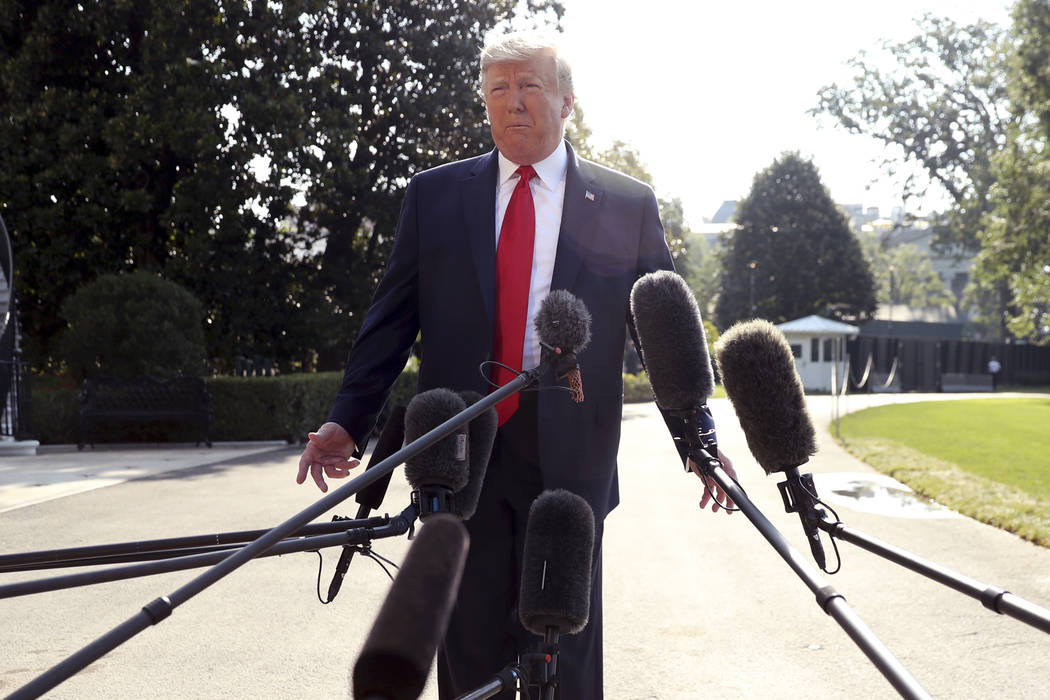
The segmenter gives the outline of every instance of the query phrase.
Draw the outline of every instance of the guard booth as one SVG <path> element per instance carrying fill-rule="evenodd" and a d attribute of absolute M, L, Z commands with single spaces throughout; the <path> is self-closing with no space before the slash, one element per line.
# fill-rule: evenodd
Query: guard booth
<path fill-rule="evenodd" d="M 815 315 L 805 317 L 775 326 L 785 335 L 793 353 L 796 367 L 806 391 L 829 392 L 833 389 L 832 378 L 833 372 L 837 373 L 836 388 L 841 388 L 841 383 L 847 375 L 848 369 L 845 347 L 846 341 L 860 332 L 857 327 Z"/>

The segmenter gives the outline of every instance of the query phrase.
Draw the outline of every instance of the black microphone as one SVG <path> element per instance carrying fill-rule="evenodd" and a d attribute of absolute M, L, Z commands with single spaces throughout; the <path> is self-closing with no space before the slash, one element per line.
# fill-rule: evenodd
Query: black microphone
<path fill-rule="evenodd" d="M 366 471 L 389 457 L 402 447 L 404 440 L 404 425 L 405 407 L 398 405 L 392 411 L 380 434 L 369 460 Z M 379 508 L 384 500 L 392 472 L 367 487 L 357 494 L 356 499 L 359 504 L 356 519 L 366 518 L 371 511 Z M 327 599 L 330 603 L 338 594 L 357 547 L 350 545 L 343 545 L 342 551 L 329 586 Z"/>
<path fill-rule="evenodd" d="M 491 408 L 474 418 L 469 424 L 469 478 L 466 485 L 452 496 L 452 511 L 464 520 L 469 520 L 475 512 L 480 496 L 498 425 L 498 417 L 495 408 Z M 468 408 L 483 398 L 480 393 L 464 390 L 460 394 Z"/>
<path fill-rule="evenodd" d="M 403 563 L 382 605 L 353 669 L 352 678 L 353 697 L 365 700 L 414 700 L 422 693 L 441 639 L 444 635 L 457 594 L 468 548 L 468 536 L 458 517 L 448 514 L 435 514 L 425 521 L 407 553 Z"/>
<path fill-rule="evenodd" d="M 366 471 L 393 454 L 403 446 L 405 431 L 404 427 L 406 407 L 402 405 L 396 405 L 391 411 L 384 425 L 369 461 Z M 366 510 L 364 515 L 359 512 L 358 518 L 365 517 L 368 511 L 377 510 L 382 506 L 393 471 L 364 488 L 356 495 L 355 500 L 361 507 Z"/>
<path fill-rule="evenodd" d="M 587 624 L 589 616 L 591 573 L 595 528 L 593 512 L 585 499 L 565 489 L 543 491 L 531 505 L 525 535 L 519 602 L 519 617 L 524 628 L 543 637 L 551 627 L 564 634 L 576 634 Z"/>
<path fill-rule="evenodd" d="M 672 271 L 659 271 L 644 275 L 636 281 L 632 289 L 630 303 L 641 359 L 645 368 L 658 406 L 670 414 L 682 418 L 687 428 L 685 440 L 689 456 L 701 466 L 704 460 L 717 463 L 717 441 L 712 417 L 706 403 L 714 389 L 714 381 L 705 332 L 696 300 L 683 279 Z"/>
<path fill-rule="evenodd" d="M 468 428 L 465 423 L 448 435 L 405 462 L 405 475 L 413 490 L 413 501 L 419 509 L 419 517 L 426 517 L 433 513 L 445 513 L 454 512 L 452 495 L 466 486 L 469 480 L 469 466 L 468 461 L 469 447 Z M 466 409 L 466 404 L 460 396 L 451 390 L 440 388 L 417 394 L 408 405 L 405 416 L 405 439 L 410 443 L 451 419 Z"/>
<path fill-rule="evenodd" d="M 541 493 L 531 506 L 525 536 L 519 599 L 519 618 L 524 628 L 545 639 L 543 683 L 546 688 L 546 698 L 553 698 L 558 676 L 558 644 L 560 635 L 577 633 L 585 627 L 589 618 L 592 565 L 595 534 L 595 524 L 592 509 L 582 497 L 565 490 L 552 490 Z"/>
<path fill-rule="evenodd" d="M 781 331 L 768 321 L 755 320 L 734 325 L 716 343 L 716 358 L 724 386 L 734 408 L 752 454 L 766 473 L 783 472 L 788 479 L 779 485 L 787 512 L 798 512 L 814 557 L 821 569 L 825 569 L 825 559 L 816 524 L 825 513 L 817 507 L 818 501 L 811 474 L 800 475 L 797 469 L 816 453 L 815 431 L 805 403 L 804 389 L 797 372 L 791 347 Z"/>
<path fill-rule="evenodd" d="M 558 289 L 550 291 L 541 303 L 534 319 L 534 326 L 540 340 L 542 356 L 551 362 L 555 378 L 568 378 L 574 402 L 583 402 L 582 380 L 578 365 L 578 354 L 584 350 L 590 341 L 590 330 L 591 316 L 582 301 L 567 291 Z"/>

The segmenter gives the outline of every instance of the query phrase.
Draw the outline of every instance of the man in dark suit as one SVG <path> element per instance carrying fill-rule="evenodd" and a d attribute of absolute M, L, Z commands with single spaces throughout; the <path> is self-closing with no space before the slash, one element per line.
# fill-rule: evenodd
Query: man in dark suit
<path fill-rule="evenodd" d="M 467 524 L 472 542 L 458 598 L 437 668 L 441 697 L 453 697 L 481 685 L 532 643 L 516 619 L 516 603 L 525 525 L 532 500 L 544 489 L 563 488 L 579 494 L 592 506 L 596 526 L 590 623 L 578 634 L 562 639 L 561 698 L 601 698 L 601 535 L 603 518 L 618 502 L 616 464 L 622 409 L 622 363 L 629 318 L 629 294 L 636 279 L 649 272 L 673 267 L 651 187 L 576 156 L 563 137 L 575 100 L 570 69 L 553 44 L 531 35 L 511 34 L 489 43 L 481 54 L 481 84 L 496 151 L 417 174 L 409 183 L 389 264 L 349 358 L 344 380 L 328 422 L 311 435 L 299 464 L 298 483 L 310 473 L 322 492 L 327 490 L 324 477 L 342 478 L 354 465 L 355 439 L 369 434 L 391 386 L 405 364 L 418 332 L 421 340 L 420 391 L 441 387 L 487 393 L 491 386 L 478 367 L 492 359 L 519 369 L 538 365 L 539 347 L 532 326 L 535 310 L 550 290 L 564 288 L 583 301 L 591 315 L 591 344 L 578 356 L 587 398 L 578 405 L 563 391 L 543 391 L 553 380 L 545 377 L 539 390 L 501 401 L 499 428 L 477 511 Z M 725 496 L 716 490 L 713 511 Z"/>

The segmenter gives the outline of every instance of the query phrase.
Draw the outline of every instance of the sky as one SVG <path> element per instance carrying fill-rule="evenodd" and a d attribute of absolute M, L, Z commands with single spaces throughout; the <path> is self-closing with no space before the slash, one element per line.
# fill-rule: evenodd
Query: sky
<path fill-rule="evenodd" d="M 595 145 L 603 148 L 620 139 L 634 147 L 647 165 L 660 198 L 681 198 L 688 224 L 697 225 L 713 215 L 723 201 L 746 197 L 755 175 L 785 151 L 796 151 L 814 162 L 833 199 L 838 203 L 877 206 L 886 217 L 902 200 L 877 164 L 885 152 L 875 140 L 836 128 L 829 118 L 806 114 L 816 105 L 819 88 L 834 82 L 845 83 L 851 74 L 846 62 L 863 50 L 877 54 L 883 40 L 904 41 L 919 33 L 914 21 L 925 11 L 966 24 L 979 18 L 1008 26 L 1009 4 L 1000 0 L 882 0 L 860 3 L 843 0 L 722 0 L 564 0 L 563 43 L 571 58 L 576 92 Z M 908 211 L 922 213 L 940 204 L 935 200 L 909 204 Z"/>

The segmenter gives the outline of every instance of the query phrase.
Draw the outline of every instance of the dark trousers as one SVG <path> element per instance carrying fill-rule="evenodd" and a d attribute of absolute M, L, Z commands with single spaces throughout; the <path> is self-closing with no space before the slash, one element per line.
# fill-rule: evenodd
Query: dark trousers
<path fill-rule="evenodd" d="M 519 410 L 499 429 L 476 512 L 465 524 L 470 536 L 470 546 L 457 600 L 438 658 L 438 683 L 441 700 L 449 700 L 487 683 L 502 669 L 518 661 L 520 655 L 540 650 L 543 639 L 523 629 L 518 619 L 518 601 L 522 555 L 530 505 L 543 489 L 538 463 L 535 393 L 524 393 Z M 602 696 L 601 573 L 601 522 L 596 524 L 589 623 L 579 634 L 561 637 L 559 664 L 559 697 L 564 700 L 599 700 Z M 495 697 L 511 699 L 515 695 L 509 692 Z"/>

